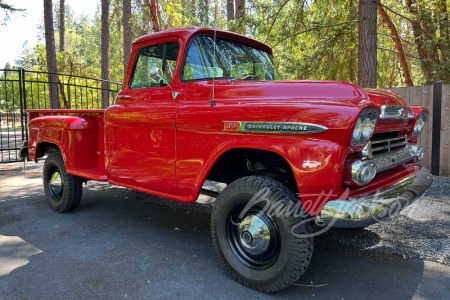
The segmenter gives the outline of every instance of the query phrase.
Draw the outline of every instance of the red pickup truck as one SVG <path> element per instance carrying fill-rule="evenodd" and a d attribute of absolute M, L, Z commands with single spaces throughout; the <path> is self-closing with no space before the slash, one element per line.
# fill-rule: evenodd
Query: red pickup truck
<path fill-rule="evenodd" d="M 352 83 L 339 81 L 282 81 L 272 58 L 272 49 L 265 44 L 238 34 L 209 28 L 180 28 L 139 37 L 133 44 L 131 58 L 123 85 L 114 104 L 105 110 L 29 110 L 29 141 L 19 154 L 35 160 L 48 154 L 43 169 L 45 193 L 51 208 L 57 212 L 70 212 L 79 205 L 82 195 L 82 183 L 88 180 L 102 181 L 183 202 L 195 202 L 200 193 L 213 193 L 201 188 L 206 180 L 227 183 L 226 187 L 217 197 L 211 217 L 212 239 L 219 257 L 233 278 L 244 285 L 263 292 L 273 292 L 292 285 L 304 272 L 312 256 L 314 221 L 324 227 L 362 228 L 391 216 L 422 195 L 433 182 L 428 170 L 417 165 L 425 150 L 416 144 L 429 112 L 422 106 L 408 106 L 398 94 L 386 90 L 364 89 Z"/>

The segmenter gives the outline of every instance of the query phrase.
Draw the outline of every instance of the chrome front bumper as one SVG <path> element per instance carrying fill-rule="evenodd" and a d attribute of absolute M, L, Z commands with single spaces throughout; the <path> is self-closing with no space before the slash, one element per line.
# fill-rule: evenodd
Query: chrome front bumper
<path fill-rule="evenodd" d="M 393 216 L 417 199 L 429 188 L 433 181 L 431 174 L 427 169 L 422 167 L 419 171 L 382 190 L 356 198 L 342 199 L 330 201 L 322 208 L 320 217 L 324 222 L 330 226 L 338 228 L 362 228 L 373 224 L 383 219 Z"/>

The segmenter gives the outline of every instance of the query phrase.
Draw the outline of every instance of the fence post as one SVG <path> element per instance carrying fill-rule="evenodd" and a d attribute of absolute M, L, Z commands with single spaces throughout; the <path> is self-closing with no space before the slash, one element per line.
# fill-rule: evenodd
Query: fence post
<path fill-rule="evenodd" d="M 431 174 L 439 177 L 440 161 L 440 146 L 441 124 L 441 112 L 442 90 L 442 81 L 435 81 L 433 89 L 433 113 L 432 136 L 432 146 L 431 169 Z"/>
<path fill-rule="evenodd" d="M 22 74 L 21 76 L 22 80 L 22 86 L 23 104 L 23 108 L 24 110 L 27 109 L 26 97 L 25 80 L 25 71 L 24 69 L 20 69 Z M 26 139 L 28 142 L 28 119 L 26 114 L 23 110 L 23 115 L 22 117 L 25 121 L 25 133 Z"/>
<path fill-rule="evenodd" d="M 24 123 L 24 118 L 25 116 L 23 102 L 22 83 L 23 78 L 22 77 L 22 70 L 21 67 L 18 71 L 19 77 L 19 89 L 20 107 L 21 126 L 22 141 L 25 140 L 25 135 L 24 130 L 25 132 Z"/>

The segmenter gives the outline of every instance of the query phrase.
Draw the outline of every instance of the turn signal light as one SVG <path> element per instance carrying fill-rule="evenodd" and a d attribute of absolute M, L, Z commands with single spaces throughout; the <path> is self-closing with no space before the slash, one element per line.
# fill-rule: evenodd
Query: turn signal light
<path fill-rule="evenodd" d="M 352 179 L 356 184 L 361 185 L 367 184 L 369 182 L 374 178 L 377 172 L 377 168 L 375 163 L 372 161 L 362 161 L 358 160 L 352 163 Z"/>

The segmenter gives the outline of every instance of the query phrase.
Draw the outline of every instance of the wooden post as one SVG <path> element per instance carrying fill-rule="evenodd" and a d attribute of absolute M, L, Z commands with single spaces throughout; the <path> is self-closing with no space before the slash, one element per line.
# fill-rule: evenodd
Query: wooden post
<path fill-rule="evenodd" d="M 440 165 L 440 153 L 441 131 L 441 112 L 442 90 L 442 82 L 437 80 L 434 84 L 433 93 L 433 112 L 432 143 L 432 147 L 431 170 L 431 174 L 439 177 Z"/>

